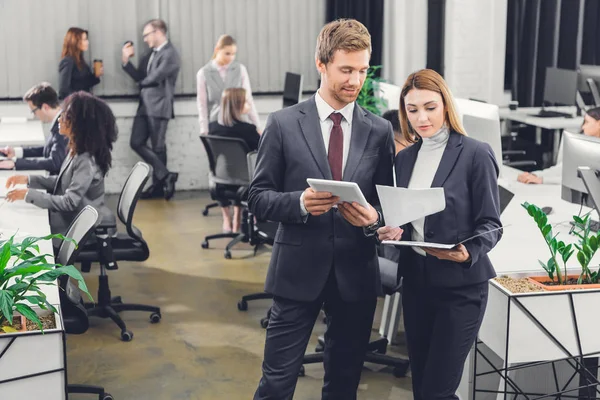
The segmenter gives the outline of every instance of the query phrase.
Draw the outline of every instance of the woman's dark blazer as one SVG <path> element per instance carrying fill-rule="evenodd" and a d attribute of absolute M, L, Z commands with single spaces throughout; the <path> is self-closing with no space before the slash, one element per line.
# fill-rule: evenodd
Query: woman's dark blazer
<path fill-rule="evenodd" d="M 476 234 L 501 227 L 499 195 L 497 181 L 499 170 L 491 147 L 487 144 L 455 132 L 451 132 L 431 186 L 444 188 L 446 206 L 444 210 L 426 217 L 424 225 L 425 241 L 449 244 L 457 243 Z M 484 282 L 496 276 L 494 269 L 487 254 L 502 237 L 502 229 L 463 243 L 472 258 L 469 262 L 461 263 L 443 260 L 427 255 L 425 262 L 425 273 L 431 286 L 444 287 L 460 287 Z M 408 187 L 408 186 L 422 141 L 399 152 L 395 161 L 397 187 Z M 409 281 L 420 278 L 411 259 L 417 254 L 410 248 L 402 247 L 399 261 L 399 274 Z M 403 240 L 410 240 L 413 226 L 409 223 L 404 226 Z"/>
<path fill-rule="evenodd" d="M 89 92 L 93 86 L 99 83 L 100 79 L 95 76 L 89 66 L 82 59 L 82 69 L 80 70 L 77 66 L 74 58 L 67 56 L 62 58 L 59 65 L 59 99 L 64 99 L 73 93 L 81 90 Z"/>

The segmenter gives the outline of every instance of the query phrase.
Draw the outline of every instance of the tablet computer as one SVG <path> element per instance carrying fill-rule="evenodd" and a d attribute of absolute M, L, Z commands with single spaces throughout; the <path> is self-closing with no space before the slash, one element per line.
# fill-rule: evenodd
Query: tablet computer
<path fill-rule="evenodd" d="M 356 202 L 368 209 L 369 205 L 364 196 L 357 183 L 353 182 L 307 178 L 307 182 L 313 190 L 332 193 L 333 196 L 337 196 L 340 198 L 340 202 L 350 202 L 348 203 Z"/>

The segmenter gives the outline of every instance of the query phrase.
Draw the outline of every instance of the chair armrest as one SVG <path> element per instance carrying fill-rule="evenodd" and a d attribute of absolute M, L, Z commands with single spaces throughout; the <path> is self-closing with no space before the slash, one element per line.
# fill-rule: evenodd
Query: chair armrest
<path fill-rule="evenodd" d="M 95 231 L 97 246 L 96 250 L 98 255 L 99 261 L 102 266 L 109 270 L 114 270 L 118 269 L 118 266 L 114 256 L 112 245 L 112 239 L 108 232 L 108 228 L 117 227 L 112 224 L 108 224 L 104 227 L 96 227 Z"/>
<path fill-rule="evenodd" d="M 536 161 L 528 160 L 523 160 L 519 161 L 505 161 L 503 164 L 507 166 L 514 167 L 533 167 L 537 166 L 537 165 Z"/>
<path fill-rule="evenodd" d="M 526 151 L 524 150 L 505 150 L 503 151 L 502 152 L 503 156 L 520 155 L 526 155 Z"/>

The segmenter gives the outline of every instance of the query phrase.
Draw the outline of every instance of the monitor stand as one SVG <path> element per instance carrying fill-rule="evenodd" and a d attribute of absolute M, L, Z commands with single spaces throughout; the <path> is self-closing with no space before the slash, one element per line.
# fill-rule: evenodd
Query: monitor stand
<path fill-rule="evenodd" d="M 587 190 L 589 198 L 591 198 L 593 205 L 593 207 L 600 217 L 600 180 L 597 171 L 592 169 L 588 167 L 578 167 L 578 177 L 582 179 Z M 592 220 L 589 226 L 600 227 L 597 221 Z M 595 231 L 599 231 L 596 228 Z"/>

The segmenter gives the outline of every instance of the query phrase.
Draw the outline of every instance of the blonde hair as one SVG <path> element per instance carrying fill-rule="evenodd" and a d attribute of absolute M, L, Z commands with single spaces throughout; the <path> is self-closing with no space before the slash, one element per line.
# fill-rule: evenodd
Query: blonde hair
<path fill-rule="evenodd" d="M 232 36 L 225 34 L 219 37 L 215 46 L 215 50 L 214 51 L 211 59 L 215 59 L 216 57 L 217 51 L 221 50 L 226 47 L 229 46 L 236 45 L 236 41 L 235 40 Z"/>
<path fill-rule="evenodd" d="M 242 113 L 246 100 L 246 90 L 243 88 L 228 88 L 223 91 L 221 101 L 220 112 L 220 116 L 219 120 L 221 121 L 222 125 L 230 127 L 234 125 L 237 122 L 241 120 Z"/>
<path fill-rule="evenodd" d="M 317 41 L 315 55 L 316 59 L 325 64 L 330 63 L 336 50 L 343 50 L 351 52 L 360 51 L 367 49 L 371 55 L 371 37 L 366 27 L 358 21 L 353 19 L 338 19 L 327 24 L 322 28 L 318 36 Z"/>
<path fill-rule="evenodd" d="M 444 103 L 445 113 L 445 121 L 448 125 L 448 129 L 467 136 L 455 107 L 452 94 L 444 79 L 436 71 L 429 69 L 422 69 L 409 75 L 404 84 L 401 93 L 400 99 L 399 116 L 402 134 L 405 140 L 409 143 L 414 143 L 418 140 L 414 137 L 419 137 L 416 131 L 413 129 L 408 120 L 405 101 L 405 97 L 411 89 L 427 90 L 435 92 L 440 94 Z"/>

